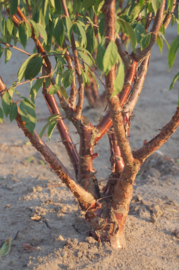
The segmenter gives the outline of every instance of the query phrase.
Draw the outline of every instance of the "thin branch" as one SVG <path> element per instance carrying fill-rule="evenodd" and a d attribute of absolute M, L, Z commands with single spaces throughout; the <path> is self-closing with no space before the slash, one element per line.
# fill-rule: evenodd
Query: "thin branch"
<path fill-rule="evenodd" d="M 122 59 L 125 67 L 126 69 L 127 71 L 131 63 L 131 61 L 127 53 L 126 53 L 120 37 L 118 33 L 116 40 L 116 44 L 118 49 L 118 52 Z"/>
<path fill-rule="evenodd" d="M 66 126 L 63 120 L 64 119 L 60 119 L 57 125 L 57 127 L 63 143 L 65 147 L 71 162 L 73 165 L 76 176 L 77 179 L 78 177 L 78 165 L 79 159 L 77 151 L 75 146 L 72 140 L 67 127 Z M 56 101 L 54 96 L 53 95 L 49 95 L 44 93 L 44 96 L 48 106 L 51 115 L 55 114 L 59 114 L 61 117 L 61 113 L 59 109 Z"/>
<path fill-rule="evenodd" d="M 76 87 L 76 81 L 75 72 L 73 76 L 73 82 L 72 80 L 70 95 L 69 102 L 72 108 L 75 109 L 76 103 L 77 88 Z M 73 70 L 73 66 L 72 61 L 70 55 L 68 51 L 66 51 L 65 57 L 68 63 L 68 68 L 72 70 Z"/>
<path fill-rule="evenodd" d="M 165 30 L 167 28 L 171 20 L 172 16 L 171 15 L 176 12 L 174 11 L 177 3 L 176 1 L 178 0 L 173 0 L 173 6 L 171 12 L 167 12 L 169 13 L 166 15 L 164 20 L 163 23 Z M 178 11 L 177 12 L 178 14 Z"/>
<path fill-rule="evenodd" d="M 124 106 L 124 110 L 123 108 L 124 113 L 126 113 L 128 118 L 130 118 L 135 107 L 139 97 L 142 90 L 142 89 L 144 82 L 145 78 L 148 68 L 150 56 L 150 53 L 144 60 L 142 64 L 141 63 L 141 68 L 139 74 L 137 75 L 137 79 L 132 89 L 130 94 L 129 95 L 128 99 Z"/>
<path fill-rule="evenodd" d="M 165 143 L 176 130 L 179 126 L 179 107 L 177 107 L 175 114 L 172 118 L 168 124 L 163 127 L 160 133 L 151 140 L 143 145 L 141 148 L 136 151 L 133 152 L 133 156 L 137 159 L 142 163 L 146 160 L 145 159 L 157 150 Z"/>
<path fill-rule="evenodd" d="M 75 57 L 74 60 L 75 64 L 75 68 L 78 80 L 79 85 L 78 94 L 78 100 L 76 108 L 75 115 L 74 115 L 76 119 L 80 119 L 81 118 L 81 114 L 83 105 L 84 95 L 84 84 L 80 67 L 79 59 L 76 57 L 78 57 L 77 48 L 76 50 L 75 40 L 73 32 L 72 31 L 71 38 L 71 43 L 73 52 Z M 65 0 L 61 0 L 62 5 L 65 16 L 69 17 L 68 8 L 67 10 L 66 2 Z"/>
<path fill-rule="evenodd" d="M 99 76 L 95 70 L 96 69 L 94 69 L 87 63 L 81 58 L 77 56 L 71 54 L 61 53 L 57 53 L 55 54 L 48 54 L 48 56 L 54 56 L 59 55 L 70 56 L 76 58 L 77 58 L 83 62 L 83 64 L 87 65 L 93 72 L 103 85 L 105 88 L 106 86 L 104 82 Z"/>
<path fill-rule="evenodd" d="M 42 76 L 33 78 L 30 80 L 26 80 L 22 82 L 18 83 L 14 85 L 13 86 L 13 87 L 17 87 L 26 83 L 31 82 L 35 80 L 41 79 L 45 79 L 50 77 L 50 75 L 46 75 Z"/>
<path fill-rule="evenodd" d="M 7 48 L 10 47 L 23 53 L 29 56 L 31 56 L 31 54 L 15 46 L 5 42 L 1 41 L 0 42 L 0 43 L 6 45 L 5 49 L 7 46 Z"/>
<path fill-rule="evenodd" d="M 161 25 L 163 21 L 163 16 L 165 8 L 165 0 L 163 0 L 163 1 L 160 7 L 157 12 L 151 31 L 151 37 L 150 42 L 148 46 L 142 50 L 141 49 L 141 48 L 136 49 L 136 53 L 133 52 L 132 55 L 138 62 L 145 58 L 150 51 L 153 45 L 154 45 L 157 38 L 158 32 L 160 29 Z"/>

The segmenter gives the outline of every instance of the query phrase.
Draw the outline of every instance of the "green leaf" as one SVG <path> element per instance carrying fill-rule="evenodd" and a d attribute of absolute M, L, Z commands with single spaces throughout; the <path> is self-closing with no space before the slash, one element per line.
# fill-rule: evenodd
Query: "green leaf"
<path fill-rule="evenodd" d="M 71 33 L 72 23 L 70 18 L 69 17 L 65 17 L 66 21 L 66 25 L 67 35 L 70 42 L 71 40 Z"/>
<path fill-rule="evenodd" d="M 27 37 L 27 39 L 31 37 L 32 33 L 32 30 L 29 24 L 27 22 L 26 25 L 27 33 L 26 31 Z"/>
<path fill-rule="evenodd" d="M 68 95 L 65 89 L 64 90 L 64 86 L 63 88 L 61 85 L 60 90 L 63 96 L 67 99 L 68 99 Z"/>
<path fill-rule="evenodd" d="M 9 17 L 6 22 L 6 26 L 9 33 L 11 36 L 14 26 L 12 19 Z"/>
<path fill-rule="evenodd" d="M 33 54 L 28 58 L 27 58 L 20 68 L 17 75 L 18 76 L 18 80 L 21 81 L 25 75 L 25 72 L 28 64 L 31 59 L 36 57 L 40 54 L 36 53 L 34 54 Z"/>
<path fill-rule="evenodd" d="M 56 85 L 51 86 L 49 91 L 48 92 L 49 95 L 53 95 L 57 93 L 59 89 L 59 85 L 55 84 Z"/>
<path fill-rule="evenodd" d="M 3 123 L 3 111 L 1 107 L 0 108 L 0 123 Z"/>
<path fill-rule="evenodd" d="M 94 74 L 92 74 L 94 73 L 89 70 L 89 72 L 94 79 L 98 88 L 99 91 L 100 89 L 99 84 Z"/>
<path fill-rule="evenodd" d="M 5 65 L 10 59 L 12 54 L 10 49 L 9 48 L 5 48 Z"/>
<path fill-rule="evenodd" d="M 105 28 L 105 20 L 104 16 L 103 16 L 100 21 L 99 24 L 99 32 L 101 35 L 102 38 L 104 36 Z"/>
<path fill-rule="evenodd" d="M 103 60 L 105 52 L 105 48 L 104 45 L 100 44 L 99 43 L 98 47 L 96 59 L 96 62 L 100 70 L 103 71 L 104 67 L 103 64 Z"/>
<path fill-rule="evenodd" d="M 68 70 L 64 73 L 66 74 L 63 74 L 63 83 L 65 88 L 66 88 L 71 85 L 72 81 L 73 81 L 74 71 L 75 70 Z"/>
<path fill-rule="evenodd" d="M 110 43 L 108 45 L 103 58 L 103 65 L 105 74 L 107 75 L 110 70 L 114 64 L 115 64 L 119 57 L 118 54 L 118 52 L 116 44 L 112 41 L 110 41 Z"/>
<path fill-rule="evenodd" d="M 167 10 L 168 8 L 170 12 L 171 12 L 173 5 L 173 0 L 168 0 L 167 3 Z"/>
<path fill-rule="evenodd" d="M 157 41 L 157 44 L 159 47 L 161 55 L 162 55 L 163 43 L 163 41 L 159 35 L 157 37 L 156 43 Z"/>
<path fill-rule="evenodd" d="M 58 121 L 53 121 L 55 122 L 52 122 L 49 126 L 47 134 L 48 134 L 49 142 L 50 140 L 54 129 L 58 123 Z"/>
<path fill-rule="evenodd" d="M 87 83 L 86 76 L 86 75 L 83 70 L 84 69 L 80 68 L 81 70 L 81 72 L 84 84 Z"/>
<path fill-rule="evenodd" d="M 144 35 L 146 35 L 146 31 L 142 23 L 137 23 L 136 27 L 135 28 L 135 33 L 137 41 L 137 43 L 140 43 L 141 40 Z"/>
<path fill-rule="evenodd" d="M 59 121 L 61 118 L 59 114 L 53 114 L 55 115 L 51 115 L 47 120 L 48 121 L 46 125 L 43 127 L 39 135 L 40 137 L 41 139 L 43 135 L 44 134 L 45 130 L 47 127 L 49 125 L 54 122 L 59 122 Z"/>
<path fill-rule="evenodd" d="M 26 47 L 27 39 L 27 30 L 25 26 L 25 23 L 22 22 L 19 26 L 19 35 L 20 41 L 24 48 Z"/>
<path fill-rule="evenodd" d="M 18 112 L 17 109 L 17 104 L 15 103 L 13 103 L 11 107 L 10 116 L 10 122 L 12 122 L 16 117 Z"/>
<path fill-rule="evenodd" d="M 171 45 L 169 50 L 168 57 L 169 70 L 170 70 L 174 63 L 178 49 L 179 49 L 179 36 L 177 36 L 173 41 Z"/>
<path fill-rule="evenodd" d="M 42 65 L 43 59 L 41 56 L 37 56 L 39 57 L 32 58 L 28 63 L 26 67 L 25 74 L 24 72 L 25 80 L 34 78 L 40 71 Z"/>
<path fill-rule="evenodd" d="M 143 37 L 140 43 L 141 45 L 141 50 L 142 50 L 148 46 L 150 42 L 151 37 L 151 33 L 149 33 Z"/>
<path fill-rule="evenodd" d="M 124 33 L 128 36 L 129 36 L 131 43 L 131 45 L 134 51 L 135 51 L 136 41 L 137 43 L 136 38 L 136 36 L 134 31 L 131 25 L 124 20 L 120 18 L 119 17 L 118 21 L 121 26 Z"/>
<path fill-rule="evenodd" d="M 29 131 L 30 133 L 31 131 L 32 135 L 35 128 L 37 120 L 36 118 L 36 114 L 33 106 L 24 100 L 25 101 L 21 101 L 20 106 L 20 113 L 23 121 L 26 123 L 25 126 Z"/>
<path fill-rule="evenodd" d="M 2 100 L 2 106 L 4 113 L 6 116 L 7 117 L 11 110 L 12 100 L 11 96 L 10 96 L 9 92 L 5 92 L 3 95 Z"/>
<path fill-rule="evenodd" d="M 35 99 L 37 95 L 38 90 L 39 90 L 43 83 L 43 80 L 45 79 L 38 79 L 35 83 L 31 89 L 30 93 L 30 97 L 33 103 L 35 102 Z"/>
<path fill-rule="evenodd" d="M 96 0 L 83 0 L 82 5 L 83 8 L 88 9 L 94 4 Z"/>
<path fill-rule="evenodd" d="M 79 32 L 79 36 L 81 40 L 81 45 L 83 45 L 81 46 L 86 45 L 86 40 L 87 42 L 85 31 L 81 24 L 77 22 L 77 24 L 76 24 L 78 28 Z"/>
<path fill-rule="evenodd" d="M 55 0 L 50 0 L 50 2 L 53 8 L 55 8 Z"/>
<path fill-rule="evenodd" d="M 56 41 L 61 48 L 62 46 L 65 35 L 64 25 L 62 20 L 61 18 L 57 18 L 55 22 L 54 36 L 55 36 Z"/>
<path fill-rule="evenodd" d="M 29 21 L 31 24 L 34 30 L 37 40 L 38 42 L 39 31 L 37 25 L 33 20 L 29 19 Z"/>
<path fill-rule="evenodd" d="M 1 47 L 1 43 L 0 46 L 0 58 L 2 56 L 3 52 L 4 49 Z"/>
<path fill-rule="evenodd" d="M 155 13 L 156 14 L 158 9 L 159 9 L 163 1 L 164 0 L 151 0 L 152 6 Z"/>
<path fill-rule="evenodd" d="M 42 129 L 40 132 L 39 136 L 41 139 L 43 135 L 45 131 L 45 130 L 49 124 L 48 122 Z"/>
<path fill-rule="evenodd" d="M 3 256 L 8 255 L 11 249 L 12 238 L 11 240 L 11 238 L 7 238 L 4 243 L 0 250 L 0 256 Z"/>
<path fill-rule="evenodd" d="M 112 95 L 110 96 L 112 97 L 119 93 L 123 88 L 124 83 L 124 79 L 125 73 L 124 68 L 122 62 L 123 61 L 121 61 L 119 66 L 117 75 L 115 81 L 114 87 L 114 91 Z"/>
<path fill-rule="evenodd" d="M 97 45 L 97 41 L 95 35 L 94 30 L 92 26 L 90 26 L 87 31 L 86 38 L 87 36 L 87 45 L 86 49 L 92 54 L 92 52 L 96 49 Z"/>
<path fill-rule="evenodd" d="M 54 120 L 59 120 L 57 121 L 61 120 L 61 115 L 59 114 L 54 114 L 50 116 L 47 118 L 47 120 L 48 124 Z"/>
<path fill-rule="evenodd" d="M 179 72 L 178 72 L 173 79 L 173 80 L 170 86 L 169 91 L 173 88 L 176 81 L 179 81 Z"/>
<path fill-rule="evenodd" d="M 137 17 L 141 10 L 141 6 L 140 3 L 137 3 L 134 7 L 130 13 L 130 18 L 131 16 L 133 20 Z"/>
<path fill-rule="evenodd" d="M 142 8 L 145 1 L 146 0 L 140 0 L 140 4 L 141 8 Z"/>
<path fill-rule="evenodd" d="M 42 25 L 38 23 L 37 25 L 38 31 L 39 31 L 41 35 L 44 40 L 45 44 L 47 44 L 47 35 L 46 31 L 42 26 Z"/>
<path fill-rule="evenodd" d="M 35 104 L 28 98 L 23 96 L 19 97 L 21 98 L 27 103 L 34 109 L 35 109 Z"/>
<path fill-rule="evenodd" d="M 13 15 L 16 13 L 18 4 L 18 0 L 10 0 L 10 14 Z"/>
<path fill-rule="evenodd" d="M 94 5 L 94 9 L 96 13 L 99 13 L 105 2 L 104 0 L 103 1 L 99 0 L 97 1 L 95 1 Z"/>

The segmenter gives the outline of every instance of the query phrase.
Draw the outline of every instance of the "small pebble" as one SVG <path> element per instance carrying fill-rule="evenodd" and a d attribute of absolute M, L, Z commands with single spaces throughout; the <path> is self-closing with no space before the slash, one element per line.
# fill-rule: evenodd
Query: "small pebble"
<path fill-rule="evenodd" d="M 94 244 L 98 242 L 92 237 L 86 237 L 85 241 L 89 243 L 90 244 Z"/>
<path fill-rule="evenodd" d="M 41 192 L 43 188 L 40 186 L 36 186 L 36 190 L 37 192 Z"/>
<path fill-rule="evenodd" d="M 175 229 L 174 234 L 177 239 L 179 239 L 179 229 Z"/>
<path fill-rule="evenodd" d="M 132 200 L 136 202 L 140 202 L 142 199 L 143 198 L 139 195 L 134 195 L 136 196 L 133 196 Z"/>

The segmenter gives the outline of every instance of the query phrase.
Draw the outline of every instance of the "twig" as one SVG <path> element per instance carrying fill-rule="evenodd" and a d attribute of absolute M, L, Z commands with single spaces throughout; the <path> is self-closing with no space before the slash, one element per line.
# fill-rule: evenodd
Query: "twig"
<path fill-rule="evenodd" d="M 6 47 L 10 47 L 23 53 L 29 56 L 31 56 L 31 54 L 15 46 L 8 43 L 4 42 L 0 40 L 0 43 L 6 45 Z"/>
<path fill-rule="evenodd" d="M 74 56 L 77 56 L 74 59 L 75 64 L 75 68 L 78 80 L 79 85 L 78 94 L 78 100 L 75 113 L 74 115 L 76 119 L 80 119 L 81 118 L 81 114 L 83 105 L 84 95 L 84 84 L 80 67 L 80 63 L 79 62 L 77 50 L 75 42 L 75 40 L 73 32 L 71 34 L 71 43 Z M 62 5 L 65 16 L 69 17 L 68 9 L 67 8 L 66 2 L 65 0 L 61 0 Z"/>
<path fill-rule="evenodd" d="M 19 230 L 18 230 L 13 240 L 16 240 L 19 232 Z"/>
<path fill-rule="evenodd" d="M 54 56 L 59 55 L 70 56 L 76 58 L 78 58 L 80 60 L 92 70 L 103 85 L 105 88 L 106 86 L 104 82 L 99 76 L 95 70 L 87 63 L 81 58 L 77 56 L 70 54 L 57 53 L 55 54 L 48 54 L 48 56 Z"/>

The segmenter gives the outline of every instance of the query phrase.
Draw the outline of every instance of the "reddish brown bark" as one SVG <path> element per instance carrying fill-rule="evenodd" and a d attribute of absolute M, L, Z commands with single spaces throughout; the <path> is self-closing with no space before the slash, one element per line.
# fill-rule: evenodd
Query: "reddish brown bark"
<path fill-rule="evenodd" d="M 65 147 L 72 164 L 73 164 L 74 169 L 77 179 L 78 177 L 78 165 L 79 159 L 77 151 L 75 146 L 74 145 L 70 135 L 67 127 L 62 119 L 58 121 L 57 127 L 63 143 Z M 51 115 L 55 114 L 59 114 L 61 117 L 61 114 L 58 106 L 54 96 L 50 95 L 46 93 L 44 96 L 48 106 Z"/>
<path fill-rule="evenodd" d="M 78 177 L 78 154 L 76 149 L 69 134 L 68 129 L 65 124 L 63 120 L 60 120 L 58 124 L 57 125 L 62 141 L 65 146 L 66 149 L 74 168 L 76 176 Z M 22 20 L 27 22 L 31 27 L 32 31 L 32 35 L 31 37 L 34 41 L 39 51 L 44 55 L 45 63 L 46 61 L 47 72 L 51 73 L 52 69 L 52 67 L 48 57 L 40 41 L 37 42 L 37 38 L 34 31 L 33 27 L 31 26 L 19 7 L 17 9 L 17 13 L 21 19 Z M 49 95 L 46 93 L 44 96 L 48 105 L 49 110 L 50 109 L 51 114 L 57 113 L 61 115 L 59 108 L 54 97 Z M 12 18 L 14 22 L 17 21 L 19 26 L 20 22 L 20 21 L 14 14 Z M 61 102 L 63 102 L 63 98 L 61 96 Z M 67 110 L 70 107 L 68 106 Z M 63 107 L 65 110 L 64 106 Z"/>
<path fill-rule="evenodd" d="M 74 35 L 72 31 L 71 38 L 71 43 L 73 52 L 75 57 L 74 56 L 75 69 L 77 76 L 79 85 L 78 94 L 78 100 L 75 113 L 74 114 L 74 115 L 76 119 L 80 119 L 83 105 L 84 95 L 84 84 L 80 67 L 80 65 L 78 57 L 78 53 L 76 48 Z M 62 5 L 65 16 L 69 17 L 68 9 L 67 8 L 66 2 L 65 0 L 61 0 Z"/>
<path fill-rule="evenodd" d="M 125 81 L 123 89 L 119 96 L 121 107 L 123 107 L 125 103 L 132 86 L 134 79 L 136 73 L 137 63 L 138 62 L 134 61 L 131 66 L 127 72 L 125 77 Z M 110 116 L 110 111 L 108 111 L 97 126 L 96 126 L 99 132 L 96 137 L 95 142 L 96 140 L 96 143 L 100 140 L 111 126 L 112 124 L 112 120 Z M 114 73 L 115 75 L 115 72 Z M 117 99 L 117 96 L 116 97 Z"/>
<path fill-rule="evenodd" d="M 89 193 L 85 191 L 82 187 L 75 183 L 68 171 L 58 158 L 42 140 L 34 130 L 33 135 L 29 132 L 25 126 L 25 124 L 22 120 L 20 115 L 19 112 L 16 118 L 16 121 L 18 125 L 23 131 L 25 135 L 29 139 L 31 143 L 42 155 L 45 159 L 50 165 L 50 166 L 55 172 L 58 176 L 66 185 L 78 200 L 82 208 L 82 209 L 86 210 L 95 205 L 95 200 L 93 196 Z M 0 94 L 1 98 L 2 96 L 7 89 L 7 88 L 3 81 L 1 77 L 0 78 Z"/>
<path fill-rule="evenodd" d="M 150 32 L 151 32 L 151 37 L 150 42 L 148 46 L 142 50 L 139 48 L 140 49 L 136 49 L 136 53 L 133 53 L 132 55 L 138 62 L 140 61 L 147 56 L 147 55 L 151 50 L 152 47 L 155 43 L 157 38 L 158 32 L 160 29 L 161 25 L 163 21 L 163 16 L 165 8 L 165 3 L 166 1 L 164 0 L 161 5 L 156 14 L 152 28 Z"/>

